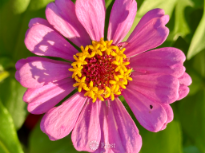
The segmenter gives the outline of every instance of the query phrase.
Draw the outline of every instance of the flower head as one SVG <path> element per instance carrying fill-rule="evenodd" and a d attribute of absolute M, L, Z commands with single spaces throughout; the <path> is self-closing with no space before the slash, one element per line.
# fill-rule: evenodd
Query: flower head
<path fill-rule="evenodd" d="M 124 52 L 124 48 L 120 50 L 118 46 L 112 45 L 112 41 L 104 41 L 102 37 L 99 42 L 95 41 L 92 42 L 93 45 L 86 46 L 86 51 L 81 45 L 82 53 L 77 53 L 74 57 L 75 61 L 70 65 L 74 66 L 68 70 L 73 72 L 72 76 L 78 83 L 74 84 L 74 87 L 78 86 L 78 91 L 81 92 L 82 90 L 87 91 L 84 95 L 90 97 L 94 102 L 98 99 L 104 101 L 109 99 L 114 100 L 114 97 L 121 95 L 121 93 L 126 87 L 128 80 L 132 80 L 130 76 L 131 72 L 129 65 L 130 63 L 123 52 Z M 107 94 L 108 91 L 113 91 L 112 94 Z M 79 81 L 83 79 L 83 81 L 80 85 Z"/>
<path fill-rule="evenodd" d="M 191 83 L 191 79 L 185 71 L 183 64 L 185 57 L 182 51 L 175 48 L 170 47 L 158 49 L 153 49 L 162 44 L 168 36 L 169 29 L 165 26 L 169 19 L 162 9 L 155 9 L 150 11 L 144 15 L 126 42 L 121 42 L 131 27 L 134 20 L 137 9 L 137 5 L 135 0 L 116 0 L 113 4 L 108 27 L 107 40 L 104 36 L 105 10 L 105 4 L 104 0 L 76 0 L 75 4 L 70 0 L 56 0 L 55 3 L 50 3 L 46 9 L 46 20 L 38 18 L 32 19 L 29 24 L 29 29 L 26 35 L 25 42 L 27 49 L 39 56 L 48 56 L 62 58 L 72 63 L 54 60 L 42 57 L 30 57 L 26 59 L 19 60 L 16 65 L 16 78 L 22 85 L 28 89 L 24 95 L 23 100 L 28 103 L 28 111 L 34 114 L 45 114 L 41 122 L 41 130 L 48 135 L 51 140 L 57 140 L 67 136 L 72 130 L 72 139 L 74 146 L 78 151 L 101 152 L 121 152 L 134 153 L 139 152 L 142 144 L 142 139 L 134 122 L 118 97 L 119 95 L 123 96 L 141 125 L 150 131 L 156 132 L 165 129 L 167 124 L 173 120 L 173 112 L 170 104 L 185 97 L 189 91 L 188 87 Z M 76 88 L 79 90 L 76 93 L 66 100 L 61 105 L 55 106 Z M 80 48 L 80 52 L 67 41 L 64 37 Z M 108 145 L 113 147 L 106 147 L 106 143 Z"/>

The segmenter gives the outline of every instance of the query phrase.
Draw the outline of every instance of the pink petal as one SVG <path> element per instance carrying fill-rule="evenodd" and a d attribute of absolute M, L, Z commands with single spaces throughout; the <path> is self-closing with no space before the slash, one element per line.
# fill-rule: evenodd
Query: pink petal
<path fill-rule="evenodd" d="M 64 36 L 73 42 L 75 45 L 80 46 L 82 45 L 85 46 L 89 44 L 90 44 L 90 40 L 89 36 L 83 27 L 78 20 L 75 13 L 75 7 L 74 3 L 70 0 L 56 0 L 55 3 L 51 3 L 47 5 L 46 12 L 46 17 L 49 23 L 58 31 Z"/>
<path fill-rule="evenodd" d="M 85 151 L 92 152 L 97 149 L 101 138 L 101 133 L 99 117 L 101 105 L 102 102 L 100 101 L 96 101 L 94 104 L 91 99 L 85 104 L 85 105 L 81 113 L 73 130 L 72 135 L 72 140 L 75 148 L 79 151 Z"/>
<path fill-rule="evenodd" d="M 102 38 L 104 37 L 104 33 L 105 15 L 106 11 L 105 7 L 105 3 L 104 0 L 76 0 L 76 14 L 78 19 L 84 27 L 90 36 L 91 40 L 95 40 L 98 41 Z"/>
<path fill-rule="evenodd" d="M 139 152 L 140 149 L 142 144 L 142 139 L 136 126 L 132 119 L 119 99 L 116 99 L 118 100 L 112 102 L 108 100 L 107 104 L 103 102 L 101 111 L 100 116 L 101 126 L 102 132 L 101 141 L 98 150 L 95 151 L 95 153 L 99 153 L 103 152 L 110 153 L 115 153 L 119 152 L 120 153 L 131 152 L 135 153 Z"/>
<path fill-rule="evenodd" d="M 107 120 L 108 116 L 107 113 L 108 115 L 107 111 L 106 107 L 107 107 L 105 103 L 103 102 L 101 102 L 101 108 L 99 118 L 101 130 L 101 138 L 100 142 L 95 143 L 99 145 L 95 147 L 97 147 L 97 150 L 94 151 L 94 153 L 101 153 L 101 152 L 105 153 L 103 152 L 108 153 L 115 153 L 109 148 L 105 148 L 105 144 L 109 144 L 113 145 L 112 142 L 109 141 L 109 133 Z"/>
<path fill-rule="evenodd" d="M 187 86 L 191 85 L 192 81 L 191 77 L 185 72 L 181 77 L 179 77 L 180 86 L 179 89 L 179 96 L 178 100 L 180 100 L 187 96 L 190 90 L 189 89 Z"/>
<path fill-rule="evenodd" d="M 76 54 L 78 51 L 61 36 L 56 31 L 49 27 L 41 24 L 36 24 L 30 28 L 27 32 L 25 40 L 25 44 L 28 50 L 29 50 L 35 54 L 38 55 L 42 56 L 46 56 L 59 57 L 64 59 L 73 61 L 73 54 Z"/>
<path fill-rule="evenodd" d="M 192 81 L 191 77 L 185 72 L 180 78 L 179 76 L 179 80 L 180 84 L 183 84 L 187 86 L 191 85 Z"/>
<path fill-rule="evenodd" d="M 129 152 L 132 153 L 136 152 L 136 153 L 140 151 L 142 144 L 142 139 L 136 126 L 134 122 L 125 108 L 120 100 L 117 98 L 115 101 L 111 102 L 110 102 L 114 117 L 115 117 L 116 122 L 118 129 L 118 133 L 120 137 L 122 146 L 124 147 L 125 151 L 125 152 Z M 117 146 L 116 146 L 115 150 L 116 148 L 116 152 L 117 150 Z M 113 150 L 115 153 L 114 149 Z"/>
<path fill-rule="evenodd" d="M 184 62 L 186 57 L 182 51 L 178 49 L 170 47 L 165 47 L 167 48 L 162 48 L 149 51 L 138 55 L 130 59 L 131 66 L 134 70 L 135 71 L 140 74 L 167 74 L 172 75 L 178 78 L 179 77 L 185 72 L 185 67 L 183 66 L 183 62 Z"/>
<path fill-rule="evenodd" d="M 57 61 L 40 57 L 30 57 L 28 58 L 19 60 L 16 64 L 16 68 L 17 70 L 15 76 L 17 80 L 21 83 L 21 85 L 27 88 L 37 88 L 41 87 L 46 84 L 50 82 L 55 82 L 57 81 L 71 76 L 73 74 L 67 70 L 71 67 L 69 63 L 65 62 Z"/>
<path fill-rule="evenodd" d="M 137 9 L 137 4 L 135 0 L 116 0 L 112 8 L 110 17 L 109 22 L 108 33 L 108 37 L 107 35 L 108 40 L 113 40 L 113 43 L 116 44 L 122 41 L 123 39 L 129 31 L 134 21 Z"/>
<path fill-rule="evenodd" d="M 161 129 L 162 130 L 164 130 L 166 128 L 167 124 L 171 122 L 173 120 L 174 116 L 174 114 L 172 108 L 169 104 L 164 104 L 162 105 L 165 110 L 167 114 L 167 121 L 166 122 Z"/>
<path fill-rule="evenodd" d="M 160 105 L 162 104 L 154 102 L 147 97 L 140 93 L 129 89 L 125 89 L 122 94 L 133 112 L 135 116 L 141 125 L 148 130 L 154 132 L 156 132 L 160 131 L 162 127 L 167 120 L 167 115 L 165 109 Z"/>
<path fill-rule="evenodd" d="M 28 111 L 33 114 L 42 114 L 48 111 L 52 108 L 58 103 L 66 97 L 70 92 L 74 90 L 73 84 L 75 83 L 72 78 L 68 78 L 64 79 L 54 83 L 51 82 L 44 86 L 39 88 L 32 88 L 28 89 L 24 95 L 23 100 L 29 103 L 28 106 Z"/>
<path fill-rule="evenodd" d="M 129 57 L 139 54 L 146 51 L 157 47 L 163 43 L 166 39 L 169 33 L 169 29 L 166 27 L 165 26 L 165 20 L 167 20 L 168 16 L 164 16 L 160 18 L 155 18 L 151 20 L 140 29 L 130 41 L 128 41 L 128 45 L 124 48 L 126 48 L 125 54 Z"/>
<path fill-rule="evenodd" d="M 189 89 L 186 85 L 182 84 L 180 84 L 179 91 L 179 96 L 177 100 L 180 100 L 186 97 L 188 94 L 190 90 Z"/>
<path fill-rule="evenodd" d="M 162 9 L 157 8 L 152 10 L 151 10 L 144 15 L 141 19 L 138 24 L 135 28 L 131 35 L 129 37 L 127 41 L 129 42 L 135 39 L 136 34 L 150 21 L 155 18 L 163 17 L 165 14 L 164 10 Z M 169 20 L 168 16 L 167 18 L 165 18 L 164 22 L 165 26 Z"/>
<path fill-rule="evenodd" d="M 68 135 L 74 127 L 78 118 L 79 115 L 87 99 L 81 93 L 77 93 L 74 95 L 63 103 L 63 104 L 48 111 L 44 116 L 41 121 L 41 125 L 40 123 L 41 130 L 49 136 L 50 140 L 57 140 L 62 138 Z"/>
<path fill-rule="evenodd" d="M 48 23 L 48 21 L 42 18 L 32 18 L 29 23 L 29 28 L 30 28 L 35 25 L 39 24 L 44 25 L 51 28 L 53 27 Z"/>
<path fill-rule="evenodd" d="M 156 102 L 167 104 L 172 103 L 178 99 L 179 95 L 178 96 L 179 83 L 178 79 L 170 75 L 137 75 L 134 71 L 132 74 L 133 81 L 128 84 L 127 89 L 129 89 L 135 92 L 138 92 L 144 95 L 150 99 Z"/>

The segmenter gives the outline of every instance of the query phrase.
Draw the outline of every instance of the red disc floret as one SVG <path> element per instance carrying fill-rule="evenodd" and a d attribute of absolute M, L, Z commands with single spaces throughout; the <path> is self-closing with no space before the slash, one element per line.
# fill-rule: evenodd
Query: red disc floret
<path fill-rule="evenodd" d="M 114 75 L 117 75 L 118 73 L 119 72 L 115 72 L 115 70 L 117 66 L 111 63 L 115 60 L 115 57 L 108 55 L 107 55 L 104 51 L 102 56 L 98 55 L 95 56 L 91 58 L 87 58 L 84 60 L 88 63 L 85 65 L 83 65 L 82 73 L 82 77 L 85 76 L 86 76 L 86 83 L 89 84 L 91 80 L 92 82 L 93 80 L 93 85 L 96 86 L 101 89 L 105 89 L 105 86 L 110 86 L 109 81 L 114 79 Z"/>

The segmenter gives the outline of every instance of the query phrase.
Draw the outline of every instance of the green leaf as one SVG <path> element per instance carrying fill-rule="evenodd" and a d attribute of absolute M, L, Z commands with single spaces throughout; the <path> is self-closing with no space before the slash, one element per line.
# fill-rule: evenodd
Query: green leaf
<path fill-rule="evenodd" d="M 193 81 L 190 87 L 190 91 L 189 96 L 182 100 L 178 103 L 178 112 L 182 127 L 185 135 L 191 143 L 188 143 L 184 149 L 187 153 L 191 152 L 195 153 L 200 152 L 198 151 L 193 151 L 198 149 L 202 152 L 205 152 L 204 141 L 205 143 L 205 131 L 204 133 L 205 125 L 205 73 L 205 62 L 204 64 L 205 56 L 205 50 L 199 53 L 190 60 L 187 62 L 188 66 L 187 68 L 188 72 L 191 76 Z"/>
<path fill-rule="evenodd" d="M 200 73 L 198 74 L 202 76 L 201 77 L 205 79 L 205 50 L 202 51 L 194 57 L 193 62 L 193 67 L 196 71 L 196 72 Z"/>
<path fill-rule="evenodd" d="M 188 71 L 191 77 L 193 82 L 190 87 L 190 94 L 189 92 L 190 96 L 192 93 L 192 95 L 199 91 L 200 90 L 205 89 L 205 62 L 204 64 L 205 58 L 205 50 L 203 51 L 202 51 L 193 58 L 191 58 L 193 59 L 188 62 L 192 64 L 188 66 Z"/>
<path fill-rule="evenodd" d="M 185 9 L 189 8 L 194 6 L 193 2 L 190 0 L 178 0 L 176 5 L 175 12 L 175 24 L 173 33 L 174 33 L 173 39 L 175 40 L 180 36 L 184 38 L 186 36 L 191 33 L 191 31 L 187 21 L 185 17 L 185 15 L 188 15 L 187 10 L 185 14 Z"/>
<path fill-rule="evenodd" d="M 189 86 L 190 90 L 189 95 L 194 95 L 195 94 L 200 90 L 204 88 L 204 80 L 200 75 L 197 71 L 196 73 L 196 70 L 192 69 L 192 71 L 188 71 L 188 74 L 191 76 L 192 80 L 193 83 Z"/>
<path fill-rule="evenodd" d="M 175 121 L 171 121 L 173 122 L 169 123 L 166 129 L 157 133 L 153 133 L 148 131 L 142 127 L 138 125 L 140 133 L 142 137 L 143 143 L 142 148 L 140 153 L 182 153 L 181 131 L 179 122 Z"/>
<path fill-rule="evenodd" d="M 180 121 L 182 125 L 182 127 L 185 133 L 193 140 L 196 145 L 201 151 L 201 152 L 205 152 L 205 144 L 204 146 L 205 138 L 205 112 L 205 88 L 202 90 L 198 91 L 195 95 L 189 96 L 182 100 L 179 104 L 178 110 Z"/>
<path fill-rule="evenodd" d="M 0 4 L 0 27 L 0 55 L 7 55 L 11 57 L 15 46 L 21 25 L 22 15 L 23 13 L 27 8 L 30 1 L 31 0 L 8 0 L 1 3 Z"/>
<path fill-rule="evenodd" d="M 111 3 L 115 1 L 113 0 L 105 0 L 105 5 L 107 9 L 111 4 Z"/>
<path fill-rule="evenodd" d="M 11 115 L 13 119 L 14 123 L 16 129 L 19 129 L 22 125 L 27 115 L 26 104 L 27 103 L 23 102 L 22 98 L 25 91 L 25 88 L 21 86 L 19 82 L 17 82 L 13 76 L 6 78 L 1 84 L 0 82 L 0 97 L 3 102 L 4 106 L 7 108 Z"/>
<path fill-rule="evenodd" d="M 15 62 L 11 61 L 13 60 L 5 56 L 4 57 L 0 57 L 0 71 L 3 71 L 8 69 L 14 67 L 15 64 L 13 63 Z"/>
<path fill-rule="evenodd" d="M 14 65 L 14 64 L 10 58 L 6 57 L 0 57 L 0 82 L 1 82 L 9 76 L 10 74 L 7 70 L 15 66 Z"/>
<path fill-rule="evenodd" d="M 204 4 L 204 11 L 203 16 L 199 24 L 193 37 L 188 51 L 187 58 L 190 59 L 195 55 L 201 51 L 205 49 L 205 42 L 204 44 L 205 40 L 205 1 Z"/>
<path fill-rule="evenodd" d="M 196 146 L 190 146 L 186 147 L 183 149 L 184 153 L 201 153 Z"/>
<path fill-rule="evenodd" d="M 13 121 L 9 113 L 6 108 L 5 108 L 1 102 L 0 103 L 0 152 L 3 153 L 23 153 L 23 151 L 21 147 L 18 139 L 17 136 L 14 126 Z"/>
<path fill-rule="evenodd" d="M 1 16 L 0 21 L 0 23 L 4 23 L 5 24 L 0 24 L 0 55 L 6 55 L 12 57 L 16 61 L 20 59 L 21 58 L 25 58 L 29 56 L 32 56 L 33 54 L 29 52 L 26 48 L 24 43 L 25 35 L 26 32 L 28 28 L 28 24 L 31 18 L 39 17 L 44 18 L 45 18 L 45 7 L 46 7 L 48 3 L 49 3 L 55 0 L 9 0 L 6 2 L 1 3 L 0 16 Z"/>
<path fill-rule="evenodd" d="M 198 26 L 198 24 L 196 21 L 197 18 L 198 20 L 198 16 L 192 14 L 194 11 L 200 7 L 200 5 L 203 5 L 203 0 L 179 0 L 176 2 L 176 6 L 174 12 L 174 18 L 169 21 L 174 23 L 173 27 L 174 28 L 170 27 L 170 22 L 167 26 L 169 27 L 170 31 L 169 38 L 168 36 L 169 41 L 176 41 L 179 37 L 180 35 L 184 40 L 185 38 L 186 42 L 190 43 L 191 39 L 192 36 L 195 30 L 195 27 L 193 30 L 193 25 L 197 23 Z"/>
<path fill-rule="evenodd" d="M 0 70 L 0 82 L 1 82 L 9 76 L 9 72 L 5 71 L 1 72 Z"/>
<path fill-rule="evenodd" d="M 77 152 L 73 146 L 70 135 L 62 139 L 55 141 L 53 141 L 49 140 L 48 136 L 41 131 L 40 129 L 40 125 L 38 123 L 32 132 L 31 135 L 29 139 L 30 153 L 46 153 L 44 152 L 53 153 L 67 153 L 71 152 L 72 153 L 79 153 L 78 150 Z"/>
<path fill-rule="evenodd" d="M 137 8 L 139 9 L 144 1 L 145 0 L 136 0 L 137 4 Z"/>

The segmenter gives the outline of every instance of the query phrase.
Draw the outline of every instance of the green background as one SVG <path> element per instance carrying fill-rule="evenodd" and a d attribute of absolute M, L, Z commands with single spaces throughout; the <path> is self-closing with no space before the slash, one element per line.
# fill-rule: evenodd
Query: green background
<path fill-rule="evenodd" d="M 138 6 L 138 10 L 134 24 L 131 31 L 132 31 L 143 15 L 148 11 L 155 8 L 160 8 L 164 9 L 166 14 L 170 15 L 170 20 L 167 26 L 170 30 L 169 37 L 162 46 L 171 46 L 181 49 L 187 57 L 185 64 L 187 72 L 191 75 L 193 82 L 190 88 L 190 93 L 186 98 L 171 105 L 174 111 L 174 121 L 169 124 L 166 129 L 160 132 L 156 133 L 149 132 L 139 125 L 129 108 L 126 106 L 137 125 L 143 138 L 143 145 L 140 153 L 205 153 L 205 14 L 204 10 L 205 6 L 203 0 L 137 0 Z M 54 0 L 0 0 L 0 153 L 60 153 L 76 153 L 71 141 L 70 136 L 54 142 L 49 140 L 47 136 L 40 131 L 39 124 L 34 128 L 29 136 L 28 146 L 20 142 L 18 137 L 17 132 L 22 126 L 28 114 L 26 107 L 26 103 L 22 102 L 22 97 L 26 89 L 21 86 L 14 78 L 15 68 L 14 66 L 17 60 L 34 55 L 25 48 L 24 39 L 30 18 L 39 17 L 45 18 L 45 6 Z M 107 25 L 111 8 L 114 0 L 105 0 L 107 9 L 106 24 Z M 127 38 L 131 32 L 128 33 Z"/>

